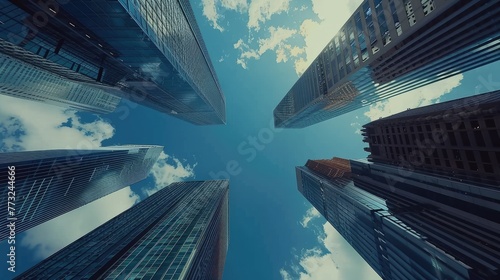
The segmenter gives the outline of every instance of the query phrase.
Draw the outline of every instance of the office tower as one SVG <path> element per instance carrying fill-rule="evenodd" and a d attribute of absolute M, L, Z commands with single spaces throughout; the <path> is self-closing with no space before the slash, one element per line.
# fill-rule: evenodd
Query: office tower
<path fill-rule="evenodd" d="M 201 125 L 225 123 L 225 100 L 189 2 L 185 0 L 143 0 L 137 1 L 113 0 L 46 2 L 31 0 L 25 1 L 14 0 L 0 2 L 0 38 L 11 44 L 14 49 L 15 58 L 26 62 L 22 50 L 27 51 L 38 57 L 37 66 L 71 80 L 81 82 L 189 122 Z"/>
<path fill-rule="evenodd" d="M 409 110 L 366 124 L 362 129 L 364 140 L 370 146 L 366 149 L 370 154 L 368 159 L 373 162 L 392 164 L 408 169 L 424 171 L 461 181 L 465 180 L 478 184 L 484 184 L 494 186 L 500 186 L 500 90 L 487 93 Z"/>
<path fill-rule="evenodd" d="M 371 104 L 495 61 L 500 58 L 500 8 L 495 0 L 464 1 L 460 0 L 365 0 L 307 69 L 274 110 L 275 127 L 302 128 L 346 113 Z"/>
<path fill-rule="evenodd" d="M 110 113 L 114 111 L 119 103 L 121 98 L 106 92 L 99 88 L 93 87 L 67 79 L 12 57 L 0 52 L 0 94 L 51 104 L 74 109 L 81 111 L 86 111 L 96 113 Z M 39 57 L 23 50 L 24 55 L 35 60 Z M 0 41 L 0 48 L 9 44 L 4 41 Z"/>
<path fill-rule="evenodd" d="M 298 189 L 327 220 L 384 280 L 402 279 L 499 279 L 500 241 L 498 234 L 500 227 L 500 190 L 451 180 L 417 172 L 404 173 L 398 168 L 387 164 L 370 163 L 366 161 L 350 161 L 350 166 L 345 165 L 346 160 L 334 159 L 329 164 L 319 161 L 308 161 L 305 167 L 296 167 Z"/>
<path fill-rule="evenodd" d="M 18 234 L 58 216 L 66 213 L 109 194 L 139 181 L 147 177 L 151 169 L 158 159 L 163 147 L 159 146 L 141 146 L 127 145 L 96 148 L 91 150 L 48 150 L 0 153 L 0 170 L 5 170 L 5 176 L 0 177 L 0 200 L 6 207 L 0 208 L 0 216 L 2 223 L 0 230 L 0 240 L 5 239 L 9 234 L 9 229 L 5 226 L 10 218 L 15 220 L 15 232 Z M 7 206 L 11 191 L 15 192 L 15 205 L 13 213 Z M 14 169 L 14 184 L 9 184 L 10 180 L 7 171 Z"/>
<path fill-rule="evenodd" d="M 188 280 L 221 279 L 228 245 L 228 205 L 229 184 L 227 180 L 218 181 L 202 181 L 174 183 L 166 187 L 57 252 L 21 275 L 16 279 L 57 279 L 61 278 L 74 279 L 184 279 Z"/>

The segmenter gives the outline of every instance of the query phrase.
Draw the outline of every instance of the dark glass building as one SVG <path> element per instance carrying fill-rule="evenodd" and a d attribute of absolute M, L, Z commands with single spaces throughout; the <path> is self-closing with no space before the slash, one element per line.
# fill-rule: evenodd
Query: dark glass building
<path fill-rule="evenodd" d="M 364 142 L 370 144 L 366 151 L 370 152 L 368 159 L 373 162 L 392 164 L 414 170 L 419 170 L 461 181 L 465 180 L 477 184 L 483 184 L 500 187 L 500 91 L 496 91 L 409 110 L 381 119 L 377 120 L 365 125 L 363 129 Z"/>
<path fill-rule="evenodd" d="M 274 110 L 275 127 L 300 128 L 312 125 L 374 103 L 500 59 L 500 7 L 497 0 L 479 0 L 475 1 L 455 0 L 365 0 L 307 69 Z"/>
<path fill-rule="evenodd" d="M 174 183 L 159 191 L 56 253 L 22 274 L 15 279 L 169 279 L 203 280 L 208 279 L 221 279 L 228 245 L 228 205 L 229 185 L 227 179 L 218 181 L 202 181 Z"/>
<path fill-rule="evenodd" d="M 192 123 L 201 125 L 225 123 L 225 100 L 189 2 L 185 0 L 112 0 L 53 1 L 49 3 L 32 0 L 2 0 L 0 4 L 0 38 L 8 47 L 11 56 L 71 80 L 95 87 Z M 23 50 L 37 57 L 36 62 L 25 58 Z M 5 52 L 2 46 L 0 52 Z"/>
<path fill-rule="evenodd" d="M 147 177 L 151 169 L 156 162 L 163 148 L 159 146 L 137 146 L 129 145 L 97 148 L 92 150 L 49 150 L 0 153 L 0 169 L 9 170 L 9 166 L 15 167 L 14 184 L 13 188 L 9 188 L 8 176 L 0 177 L 0 200 L 6 207 L 0 208 L 1 225 L 0 230 L 0 241 L 8 237 L 9 229 L 6 225 L 11 219 L 15 219 L 15 232 L 18 234 L 58 216 L 66 213 Z M 10 191 L 15 191 L 14 212 L 8 211 L 7 202 L 12 201 Z"/>
<path fill-rule="evenodd" d="M 497 188 L 479 186 L 464 182 L 459 182 L 418 172 L 409 172 L 394 166 L 364 161 L 349 161 L 335 158 L 332 160 L 308 161 L 305 167 L 296 167 L 298 189 L 325 218 L 384 280 L 457 279 L 500 279 L 500 254 L 500 193 Z"/>

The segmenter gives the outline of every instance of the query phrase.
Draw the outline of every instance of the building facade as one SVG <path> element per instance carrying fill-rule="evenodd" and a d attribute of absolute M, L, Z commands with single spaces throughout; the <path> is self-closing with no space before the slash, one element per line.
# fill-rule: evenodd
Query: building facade
<path fill-rule="evenodd" d="M 329 164 L 325 164 L 329 160 L 307 162 L 306 166 L 296 168 L 298 189 L 327 220 L 382 278 L 387 280 L 398 279 L 485 279 L 492 280 L 499 278 L 500 240 L 497 233 L 500 229 L 500 191 L 497 189 L 458 182 L 418 172 L 403 172 L 395 166 L 364 161 L 350 161 L 350 166 L 345 166 L 345 160 L 333 159 Z"/>
<path fill-rule="evenodd" d="M 0 2 L 0 39 L 28 52 L 38 57 L 37 66 L 72 80 L 78 81 L 192 123 L 201 125 L 225 123 L 225 99 L 188 0 L 144 0 L 138 1 L 120 0 L 78 1 L 50 2 L 10 0 Z M 17 50 L 17 59 L 23 60 L 23 55 Z"/>
<path fill-rule="evenodd" d="M 370 145 L 366 150 L 371 153 L 368 158 L 371 162 L 385 163 L 400 166 L 406 169 L 428 172 L 461 181 L 465 180 L 477 184 L 500 186 L 500 90 L 409 110 L 365 124 L 362 131 L 364 141 Z"/>
<path fill-rule="evenodd" d="M 185 280 L 221 279 L 228 245 L 228 218 L 229 206 L 228 202 L 229 184 L 227 180 L 218 181 L 202 181 L 174 183 L 164 188 L 56 253 L 22 274 L 17 279 L 51 278 L 80 279 L 187 279 Z"/>
<path fill-rule="evenodd" d="M 307 69 L 274 110 L 275 127 L 302 128 L 346 113 L 374 103 L 492 62 L 500 58 L 500 10 L 495 0 L 464 1 L 460 0 L 365 0 Z"/>
<path fill-rule="evenodd" d="M 12 212 L 6 207 L 0 208 L 0 216 L 2 220 L 2 225 L 0 229 L 0 241 L 8 237 L 9 231 L 6 225 L 10 219 L 15 221 L 16 233 L 22 232 L 109 194 L 146 178 L 159 157 L 163 147 L 159 146 L 135 146 L 129 145 L 97 148 L 92 150 L 49 150 L 0 153 L 0 168 L 4 170 L 14 169 L 14 182 L 13 187 L 9 182 L 7 176 L 0 179 L 0 199 L 6 206 L 8 201 L 12 201 L 10 192 L 15 192 L 15 206 Z"/>
<path fill-rule="evenodd" d="M 81 111 L 85 111 L 95 113 L 110 113 L 115 110 L 121 99 L 120 97 L 110 94 L 99 88 L 93 87 L 64 78 L 35 66 L 9 56 L 4 53 L 0 53 L 0 93 L 8 96 L 20 98 L 28 100 L 41 102 L 58 106 L 70 108 Z M 7 42 L 3 41 L 0 46 L 8 44 Z M 28 52 L 21 50 L 28 56 Z"/>

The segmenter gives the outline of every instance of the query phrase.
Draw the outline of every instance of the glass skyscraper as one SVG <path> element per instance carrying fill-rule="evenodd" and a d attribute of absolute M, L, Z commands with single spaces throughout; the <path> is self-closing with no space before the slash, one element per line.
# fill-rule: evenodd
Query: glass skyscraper
<path fill-rule="evenodd" d="M 2 0 L 0 4 L 0 39 L 15 46 L 15 58 L 25 61 L 21 49 L 29 52 L 37 57 L 36 66 L 64 77 L 105 91 L 198 125 L 219 124 L 225 123 L 225 99 L 188 0 L 127 0 L 65 1 L 61 3 L 54 1 L 49 4 L 36 0 L 20 1 L 14 0 L 10 1 Z"/>
<path fill-rule="evenodd" d="M 429 174 L 409 171 L 391 165 L 361 161 L 352 161 L 335 158 L 331 160 L 309 160 L 304 167 L 296 167 L 298 189 L 327 220 L 384 280 L 433 279 L 479 279 L 488 280 L 499 279 L 500 241 L 500 193 L 498 189 L 464 182 L 458 182 Z"/>
<path fill-rule="evenodd" d="M 497 0 L 464 1 L 460 0 L 365 0 L 307 69 L 274 110 L 275 127 L 300 128 L 312 125 L 374 103 L 500 59 L 500 7 Z"/>
<path fill-rule="evenodd" d="M 208 279 L 221 279 L 228 246 L 228 218 L 229 206 L 228 202 L 229 188 L 229 180 L 199 181 L 174 183 L 164 188 L 56 253 L 22 274 L 15 279 L 169 279 L 201 280 Z"/>
<path fill-rule="evenodd" d="M 108 93 L 99 88 L 93 87 L 67 79 L 28 63 L 22 61 L 0 52 L 0 94 L 35 101 L 51 104 L 74 109 L 81 111 L 86 111 L 96 113 L 109 113 L 114 111 L 122 98 Z M 26 57 L 38 58 L 24 50 Z M 10 44 L 8 42 L 0 41 L 0 47 Z"/>
<path fill-rule="evenodd" d="M 0 231 L 0 240 L 6 239 L 10 231 L 5 225 L 9 218 L 15 218 L 16 233 L 20 233 L 58 216 L 66 213 L 147 177 L 151 169 L 156 162 L 163 148 L 159 146 L 119 146 L 103 147 L 90 150 L 49 150 L 0 153 L 0 170 L 10 170 L 8 166 L 15 167 L 15 184 L 13 190 L 8 189 L 9 184 L 7 176 L 0 178 L 0 201 L 7 206 L 7 202 L 11 201 L 9 191 L 15 191 L 15 211 L 12 213 L 8 211 L 8 207 L 0 207 L 0 216 L 2 220 Z"/>

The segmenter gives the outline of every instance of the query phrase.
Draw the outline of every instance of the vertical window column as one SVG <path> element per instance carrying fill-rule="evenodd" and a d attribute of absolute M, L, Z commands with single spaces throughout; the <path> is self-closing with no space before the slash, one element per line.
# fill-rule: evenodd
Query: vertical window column
<path fill-rule="evenodd" d="M 358 44 L 361 55 L 361 57 L 362 61 L 366 61 L 369 57 L 367 49 L 366 38 L 363 26 L 363 23 L 360 15 L 360 11 L 355 12 L 355 21 L 356 29 L 358 36 Z"/>
<path fill-rule="evenodd" d="M 372 13 L 373 15 L 373 8 L 371 5 L 371 1 L 368 1 L 363 4 L 363 9 L 365 22 L 367 27 L 372 54 L 373 54 L 377 53 L 380 49 L 377 45 L 377 37 L 375 28 Z"/>

